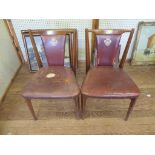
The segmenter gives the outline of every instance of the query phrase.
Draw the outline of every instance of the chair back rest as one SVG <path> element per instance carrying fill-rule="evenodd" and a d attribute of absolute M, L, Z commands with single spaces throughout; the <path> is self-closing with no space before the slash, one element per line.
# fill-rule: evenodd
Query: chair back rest
<path fill-rule="evenodd" d="M 41 33 L 41 38 L 42 40 L 45 53 L 47 60 L 49 66 L 64 66 L 64 61 L 65 45 L 66 33 L 62 32 L 64 33 L 50 34 L 50 31 L 48 31 L 46 32 L 42 34 Z"/>
<path fill-rule="evenodd" d="M 125 30 L 123 29 L 104 30 L 98 29 L 87 29 L 85 30 L 86 52 L 86 72 L 89 70 L 91 62 L 90 59 L 91 58 L 93 57 L 94 63 L 94 65 L 99 66 L 113 66 L 119 61 L 120 47 L 121 49 L 120 42 L 121 38 L 123 33 L 130 33 L 129 37 L 124 50 L 122 58 L 119 65 L 120 68 L 123 68 L 126 58 L 131 41 L 134 31 L 134 29 Z M 95 44 L 94 53 L 90 52 L 89 43 L 89 33 L 93 33 L 95 38 Z"/>
<path fill-rule="evenodd" d="M 47 65 L 50 66 L 64 66 L 64 59 L 66 59 L 65 52 L 66 44 L 66 40 L 68 45 L 67 47 L 69 56 L 67 54 L 67 58 L 69 58 L 69 65 L 73 70 L 75 74 L 76 72 L 77 65 L 78 63 L 77 36 L 77 30 L 75 29 L 48 29 L 44 30 L 40 29 L 42 30 L 22 30 L 22 35 L 24 44 L 27 52 L 26 52 L 28 59 L 30 70 L 31 72 L 32 70 L 32 64 L 33 66 L 34 62 L 29 62 L 31 61 L 30 58 L 31 56 L 32 58 L 32 49 L 29 53 L 29 51 L 31 47 L 27 47 L 29 46 L 27 45 L 31 43 L 34 55 L 33 55 L 36 60 L 38 67 L 39 68 L 43 67 L 44 65 L 42 58 L 46 57 Z M 37 44 L 36 37 L 38 38 L 39 36 L 41 44 L 41 45 L 38 46 Z M 29 43 L 27 40 L 29 37 Z M 46 56 L 41 56 L 44 54 Z M 40 48 L 39 46 L 41 46 L 41 49 Z"/>
<path fill-rule="evenodd" d="M 119 42 L 120 44 L 121 35 L 115 35 L 111 34 L 113 35 L 96 35 L 95 38 L 96 44 L 95 42 L 96 47 L 96 51 L 95 49 L 96 55 L 96 61 L 95 59 L 96 66 L 104 66 L 102 65 L 109 66 L 113 66 L 116 61 L 120 48 Z"/>

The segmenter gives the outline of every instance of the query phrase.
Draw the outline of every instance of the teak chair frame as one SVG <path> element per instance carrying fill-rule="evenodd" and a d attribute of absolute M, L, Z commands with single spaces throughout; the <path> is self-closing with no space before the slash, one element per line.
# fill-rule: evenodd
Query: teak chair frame
<path fill-rule="evenodd" d="M 101 29 L 85 29 L 85 40 L 86 56 L 86 73 L 88 72 L 91 66 L 91 56 L 92 56 L 90 51 L 89 38 L 89 33 L 93 33 L 94 35 L 93 34 L 94 38 L 96 35 L 102 35 L 115 34 L 122 35 L 124 33 L 130 33 L 129 36 L 128 40 L 125 47 L 122 57 L 119 64 L 119 68 L 122 69 L 124 67 L 124 63 L 125 63 L 128 52 L 131 42 L 134 32 L 134 29 L 103 29 L 105 30 Z M 129 98 L 127 99 L 131 99 L 131 101 L 125 118 L 126 122 L 128 120 L 130 113 L 131 113 L 136 102 L 136 99 L 138 98 Z M 88 97 L 90 97 L 91 96 L 87 96 L 83 94 L 82 93 L 81 91 L 81 108 L 82 118 L 83 116 L 85 111 L 86 101 Z M 111 97 L 112 99 L 116 99 L 117 98 Z M 97 96 L 96 98 L 98 98 Z M 103 98 L 102 96 L 101 98 Z M 122 98 L 121 96 L 120 98 Z"/>

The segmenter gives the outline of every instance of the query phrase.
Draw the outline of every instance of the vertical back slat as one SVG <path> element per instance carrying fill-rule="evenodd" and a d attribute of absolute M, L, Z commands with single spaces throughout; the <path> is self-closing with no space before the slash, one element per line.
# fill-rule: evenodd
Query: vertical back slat
<path fill-rule="evenodd" d="M 73 49 L 73 42 L 72 33 L 69 33 L 69 54 L 70 66 L 73 67 L 72 62 L 72 52 L 71 52 Z"/>
<path fill-rule="evenodd" d="M 86 43 L 85 44 L 86 48 L 85 46 L 86 50 L 86 74 L 90 68 L 90 54 L 89 41 L 89 34 L 88 29 L 85 29 L 85 39 Z"/>
<path fill-rule="evenodd" d="M 76 76 L 76 63 L 77 59 L 76 48 L 76 32 L 74 30 L 73 35 L 73 50 L 72 54 L 73 60 L 72 59 L 73 63 L 73 70 Z"/>

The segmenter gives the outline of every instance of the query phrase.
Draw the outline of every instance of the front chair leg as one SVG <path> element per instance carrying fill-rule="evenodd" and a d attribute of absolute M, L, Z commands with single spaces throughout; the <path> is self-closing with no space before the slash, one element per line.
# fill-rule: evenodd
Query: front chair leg
<path fill-rule="evenodd" d="M 75 104 L 75 108 L 76 118 L 79 119 L 81 117 L 80 112 L 80 107 L 79 96 L 78 96 L 74 98 Z"/>
<path fill-rule="evenodd" d="M 37 121 L 37 118 L 34 111 L 32 104 L 30 99 L 26 99 L 25 97 L 25 100 L 32 115 L 35 121 L 36 119 Z"/>
<path fill-rule="evenodd" d="M 86 96 L 81 94 L 81 110 L 82 118 L 83 118 L 85 111 L 86 101 L 87 97 Z"/>
<path fill-rule="evenodd" d="M 128 120 L 129 116 L 133 110 L 133 108 L 136 102 L 136 98 L 134 98 L 132 99 L 131 100 L 126 116 L 125 119 L 126 122 Z"/>

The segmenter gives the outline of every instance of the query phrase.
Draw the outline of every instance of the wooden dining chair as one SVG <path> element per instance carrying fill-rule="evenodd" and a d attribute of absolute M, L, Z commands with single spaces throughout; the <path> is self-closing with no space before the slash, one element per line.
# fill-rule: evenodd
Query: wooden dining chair
<path fill-rule="evenodd" d="M 32 45 L 36 58 L 39 67 L 39 71 L 36 72 L 33 77 L 26 85 L 22 92 L 22 95 L 25 99 L 30 111 L 31 112 L 34 119 L 37 120 L 37 117 L 34 111 L 31 101 L 33 99 L 73 99 L 75 102 L 75 108 L 76 116 L 79 117 L 79 110 L 80 106 L 79 101 L 79 95 L 80 91 L 75 77 L 76 73 L 77 60 L 76 45 L 76 35 L 75 37 L 76 30 L 72 29 L 74 30 L 29 30 L 22 33 L 25 33 L 25 37 L 29 36 L 31 41 Z M 70 68 L 64 66 L 64 62 L 65 42 L 67 33 L 68 35 L 73 37 L 72 38 L 70 44 L 71 45 L 70 50 Z M 47 67 L 43 67 L 42 61 L 41 61 L 37 46 L 34 37 L 37 36 L 41 37 L 42 42 L 45 54 L 47 59 L 48 65 Z"/>
<path fill-rule="evenodd" d="M 125 30 L 121 29 L 107 30 L 103 30 L 87 29 L 85 30 L 86 52 L 86 70 L 87 74 L 85 79 L 82 85 L 81 92 L 81 107 L 82 115 L 84 115 L 86 103 L 86 101 L 88 97 L 96 98 L 111 99 L 130 99 L 131 101 L 126 115 L 125 120 L 128 120 L 130 114 L 136 102 L 137 97 L 139 96 L 140 92 L 137 86 L 123 69 L 123 68 L 127 55 L 132 38 L 134 31 L 134 29 Z M 121 38 L 124 33 L 129 33 L 128 41 L 127 42 L 121 60 L 117 63 L 119 59 L 120 49 L 120 42 Z M 94 33 L 95 39 L 95 44 L 94 63 L 93 67 L 91 67 L 92 65 L 90 59 L 91 61 L 91 55 L 89 45 L 90 40 L 90 36 L 89 33 Z"/>

